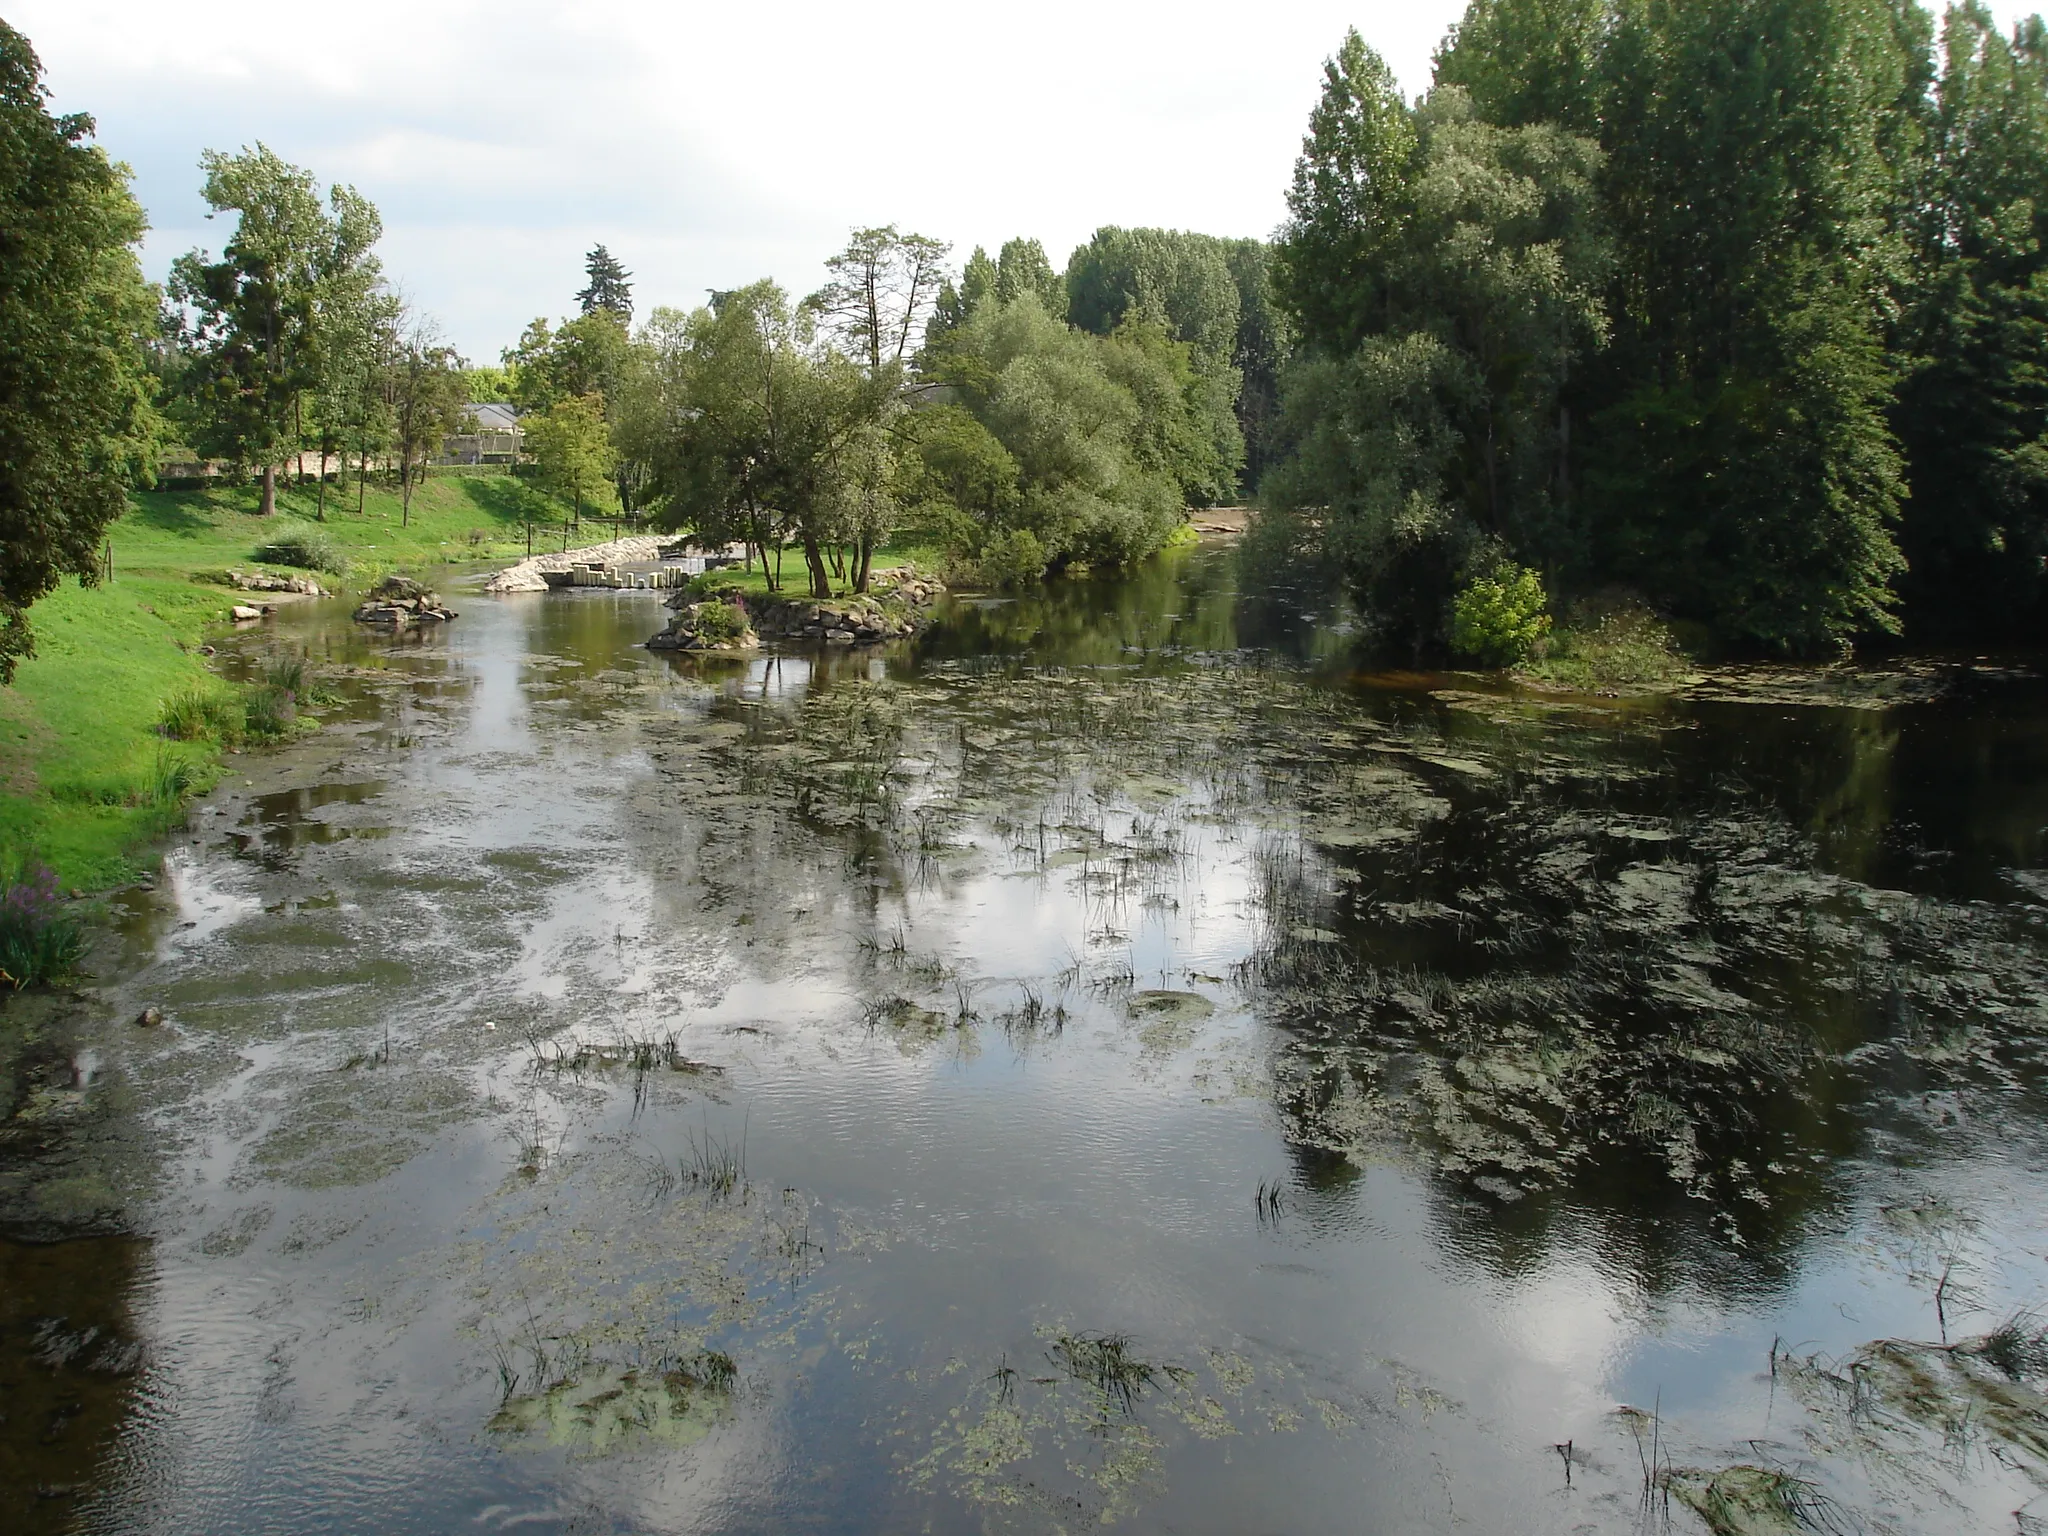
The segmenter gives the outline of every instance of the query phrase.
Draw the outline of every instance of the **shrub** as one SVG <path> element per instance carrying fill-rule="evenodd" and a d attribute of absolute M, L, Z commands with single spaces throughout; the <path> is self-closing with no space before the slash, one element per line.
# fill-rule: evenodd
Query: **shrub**
<path fill-rule="evenodd" d="M 990 587 L 1007 587 L 1027 584 L 1042 579 L 1047 565 L 1047 553 L 1036 535 L 1025 529 L 1014 529 L 995 534 L 984 544 L 977 561 L 980 579 Z"/>
<path fill-rule="evenodd" d="M 1458 652 L 1492 666 L 1509 666 L 1527 659 L 1552 627 L 1541 577 L 1531 569 L 1504 564 L 1468 584 L 1454 599 L 1452 619 L 1452 643 Z"/>
<path fill-rule="evenodd" d="M 1546 655 L 1526 669 L 1534 679 L 1553 686 L 1590 691 L 1635 691 L 1678 682 L 1693 672 L 1693 662 L 1682 652 L 1668 627 L 1646 608 L 1633 601 L 1575 605 L 1552 639 Z"/>
<path fill-rule="evenodd" d="M 222 689 L 201 684 L 193 686 L 166 699 L 160 708 L 157 730 L 167 738 L 184 741 L 210 741 L 230 746 L 239 741 L 245 728 L 245 714 L 241 699 Z"/>
<path fill-rule="evenodd" d="M 0 894 L 0 976 L 14 987 L 59 980 L 73 972 L 83 951 L 83 934 L 77 922 L 62 911 L 54 872 L 39 864 L 8 880 Z"/>
<path fill-rule="evenodd" d="M 748 615 L 742 602 L 734 598 L 702 602 L 693 611 L 692 617 L 694 630 L 700 639 L 711 644 L 724 644 L 739 640 L 751 630 Z"/>
<path fill-rule="evenodd" d="M 286 523 L 275 529 L 269 541 L 256 549 L 253 558 L 264 562 L 326 572 L 338 576 L 346 576 L 349 566 L 347 559 L 324 531 L 306 523 Z"/>

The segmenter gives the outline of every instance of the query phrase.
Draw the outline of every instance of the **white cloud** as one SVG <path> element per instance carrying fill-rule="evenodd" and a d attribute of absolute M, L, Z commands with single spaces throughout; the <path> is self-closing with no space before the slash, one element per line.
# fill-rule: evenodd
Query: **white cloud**
<path fill-rule="evenodd" d="M 154 227 L 145 256 L 158 275 L 179 250 L 221 239 L 197 197 L 199 151 L 262 141 L 324 179 L 355 182 L 385 213 L 387 266 L 473 357 L 491 358 L 533 315 L 569 309 L 586 249 L 602 240 L 635 271 L 638 302 L 687 304 L 765 274 L 806 292 L 852 225 L 891 221 L 972 247 L 1023 233 L 1042 237 L 1056 262 L 1101 223 L 1174 225 L 1222 234 L 1271 233 L 1324 59 L 1354 23 L 1415 92 L 1463 0 L 1282 0 L 1264 5 L 1055 0 L 1034 7 L 864 10 L 812 0 L 768 0 L 749 6 L 633 0 L 357 0 L 349 6 L 280 5 L 273 0 L 16 0 L 7 17 L 40 51 L 59 110 L 92 112 L 108 150 L 131 164 Z"/>

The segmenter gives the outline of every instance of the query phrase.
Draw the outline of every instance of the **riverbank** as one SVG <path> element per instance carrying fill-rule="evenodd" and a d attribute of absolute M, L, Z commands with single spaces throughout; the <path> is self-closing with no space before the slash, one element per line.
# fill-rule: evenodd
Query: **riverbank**
<path fill-rule="evenodd" d="M 97 890 L 125 882 L 153 861 L 146 846 L 180 815 L 185 790 L 214 781 L 222 752 L 216 742 L 167 742 L 155 729 L 166 700 L 217 684 L 200 647 L 228 626 L 235 603 L 279 601 L 280 594 L 250 595 L 212 578 L 229 570 L 315 577 L 323 586 L 360 585 L 390 570 L 524 555 L 529 511 L 553 518 L 553 505 L 508 477 L 434 478 L 415 492 L 409 518 L 396 491 L 374 486 L 358 502 L 354 488 L 328 487 L 324 523 L 315 487 L 281 487 L 277 517 L 257 517 L 255 488 L 139 493 L 110 534 L 114 579 L 94 589 L 67 583 L 32 608 L 38 650 L 0 694 L 0 865 L 48 864 L 64 889 Z M 253 558 L 257 550 L 288 530 L 311 527 L 346 572 L 306 570 Z M 543 521 L 539 531 L 559 538 L 559 524 Z"/>

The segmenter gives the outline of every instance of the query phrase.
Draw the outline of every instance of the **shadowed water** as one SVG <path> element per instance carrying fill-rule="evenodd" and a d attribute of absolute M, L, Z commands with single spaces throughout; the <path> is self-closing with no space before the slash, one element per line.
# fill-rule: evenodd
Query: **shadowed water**
<path fill-rule="evenodd" d="M 2029 1326 L 1995 1331 L 2044 1296 L 2040 1050 L 2048 1034 L 2048 696 L 2026 670 L 1935 661 L 1871 672 L 1742 672 L 1663 704 L 1515 696 L 1474 679 L 1359 672 L 1340 633 L 1244 591 L 1229 550 L 1201 549 L 1114 581 L 951 607 L 913 647 L 689 660 L 639 650 L 662 616 L 646 593 L 467 598 L 447 630 L 397 643 L 312 604 L 236 646 L 308 650 L 339 696 L 318 736 L 232 765 L 95 959 L 99 985 L 19 1079 L 0 1199 L 23 1236 L 119 1227 L 147 1237 L 0 1251 L 47 1292 L 68 1263 L 96 1286 L 7 1309 L 0 1367 L 80 1405 L 67 1472 L 37 1446 L 61 1402 L 1 1423 L 0 1498 L 55 1530 L 750 1530 L 1595 1531 L 1812 1527 L 2013 1531 L 2048 1513 L 2047 1351 Z M 122 1342 L 109 1370 L 51 1346 L 92 1326 Z"/>

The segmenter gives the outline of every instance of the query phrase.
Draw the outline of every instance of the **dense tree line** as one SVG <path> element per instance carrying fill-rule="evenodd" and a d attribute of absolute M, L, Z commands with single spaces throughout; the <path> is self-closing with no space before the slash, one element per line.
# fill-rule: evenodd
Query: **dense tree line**
<path fill-rule="evenodd" d="M 1291 453 L 1269 482 L 1272 500 L 1341 568 L 1386 636 L 1421 648 L 1446 641 L 1456 593 L 1508 564 L 1538 568 L 1555 595 L 1621 585 L 1741 646 L 1811 656 L 1873 634 L 2040 636 L 2048 535 L 2043 238 L 2048 232 L 2048 59 L 2037 19 L 2003 37 L 1979 4 L 1951 8 L 1941 26 L 1902 0 L 1477 0 L 1438 55 L 1434 88 L 1413 106 L 1355 33 L 1329 63 L 1291 191 L 1275 284 L 1302 344 L 1283 391 Z"/>

